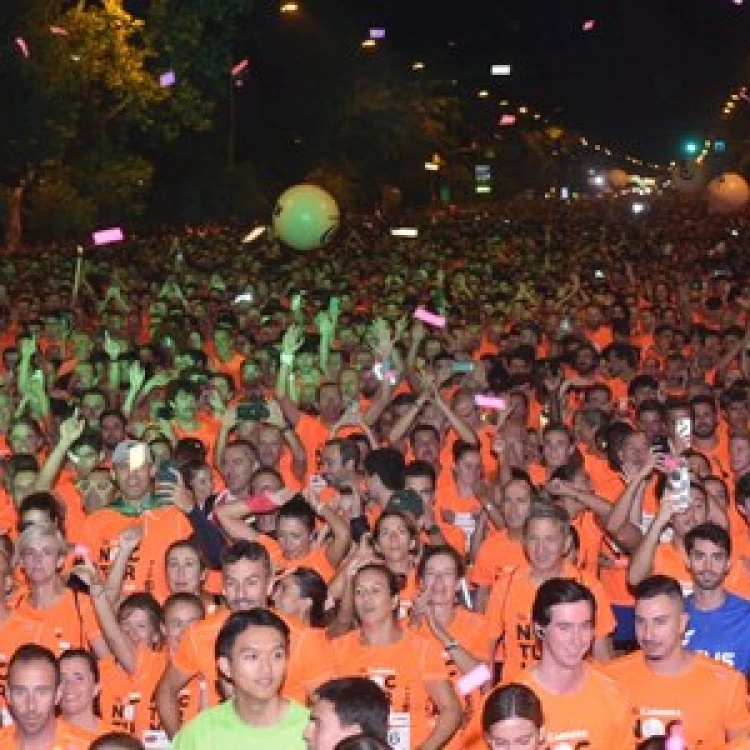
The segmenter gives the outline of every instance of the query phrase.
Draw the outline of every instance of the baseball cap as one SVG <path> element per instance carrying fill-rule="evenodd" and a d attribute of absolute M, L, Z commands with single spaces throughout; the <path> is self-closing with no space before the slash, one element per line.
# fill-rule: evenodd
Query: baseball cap
<path fill-rule="evenodd" d="M 421 517 L 424 511 L 424 502 L 422 496 L 414 490 L 410 489 L 403 489 L 395 492 L 391 497 L 386 508 L 389 510 L 393 509 L 408 513 L 417 519 Z"/>
<path fill-rule="evenodd" d="M 112 462 L 113 466 L 128 464 L 130 469 L 134 470 L 139 468 L 146 464 L 152 463 L 152 458 L 149 446 L 144 442 L 131 439 L 127 439 L 119 442 L 113 453 Z"/>

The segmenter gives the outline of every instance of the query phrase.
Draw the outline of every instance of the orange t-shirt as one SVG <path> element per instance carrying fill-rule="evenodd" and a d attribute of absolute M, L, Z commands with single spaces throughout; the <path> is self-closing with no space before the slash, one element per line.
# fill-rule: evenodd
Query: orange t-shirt
<path fill-rule="evenodd" d="M 192 535 L 192 527 L 182 512 L 172 505 L 145 511 L 141 516 L 129 516 L 109 508 L 104 508 L 87 517 L 85 532 L 90 544 L 94 561 L 99 565 L 105 575 L 115 558 L 118 548 L 119 536 L 125 529 L 142 523 L 144 530 L 142 540 L 131 556 L 123 584 L 122 592 L 124 596 L 139 591 L 149 591 L 161 602 L 168 596 L 165 566 L 165 551 L 175 541 L 185 539 Z"/>
<path fill-rule="evenodd" d="M 277 612 L 285 621 L 291 630 L 290 654 L 283 694 L 299 701 L 305 702 L 308 694 L 320 684 L 333 676 L 330 654 L 330 644 L 323 630 L 308 627 Z M 228 610 L 221 610 L 201 621 L 191 624 L 184 632 L 177 651 L 172 658 L 172 662 L 177 669 L 188 675 L 202 675 L 205 681 L 209 705 L 215 705 L 219 699 L 217 690 L 218 674 L 214 649 L 217 636 L 229 614 Z"/>
<path fill-rule="evenodd" d="M 305 414 L 300 414 L 295 430 L 307 453 L 307 465 L 309 473 L 316 473 L 318 470 L 319 462 L 318 457 L 326 442 L 330 437 L 330 430 L 318 419 L 312 416 Z"/>
<path fill-rule="evenodd" d="M 276 573 L 282 573 L 285 571 L 291 571 L 297 568 L 304 567 L 310 568 L 318 572 L 327 583 L 334 577 L 335 571 L 327 557 L 325 547 L 315 547 L 303 557 L 292 559 L 285 558 L 281 552 L 281 548 L 277 546 L 278 554 L 271 555 L 271 559 Z"/>
<path fill-rule="evenodd" d="M 126 731 L 144 742 L 147 733 L 152 742 L 158 737 L 167 741 L 155 703 L 154 693 L 168 660 L 166 652 L 154 652 L 140 646 L 138 651 L 136 672 L 130 676 L 112 657 L 99 662 L 102 688 L 100 698 L 101 711 L 104 718 L 119 731 Z M 203 680 L 193 679 L 180 691 L 179 710 L 181 720 L 185 722 L 195 717 L 200 710 L 208 705 L 206 685 Z"/>
<path fill-rule="evenodd" d="M 60 718 L 55 718 L 55 734 L 50 750 L 88 750 L 90 743 L 90 734 Z M 0 728 L 0 747 L 4 750 L 11 750 L 22 747 L 16 733 L 16 727 L 12 725 Z"/>
<path fill-rule="evenodd" d="M 539 584 L 531 577 L 531 569 L 529 565 L 515 569 L 494 587 L 488 605 L 486 614 L 493 633 L 504 634 L 505 659 L 503 669 L 503 681 L 509 681 L 524 669 L 538 662 L 541 657 L 539 643 L 534 630 L 531 614 L 532 607 Z M 562 576 L 573 579 L 587 586 L 594 596 L 596 603 L 596 616 L 595 637 L 599 639 L 607 636 L 615 630 L 616 624 L 609 601 L 599 581 L 567 563 L 563 568 Z"/>
<path fill-rule="evenodd" d="M 583 684 L 579 689 L 567 694 L 559 694 L 544 687 L 536 676 L 534 668 L 525 670 L 518 676 L 517 681 L 532 689 L 541 701 L 545 722 L 545 745 L 551 750 L 564 750 L 568 748 L 600 748 L 610 750 L 631 750 L 635 745 L 632 727 L 632 710 L 622 689 L 615 680 L 588 664 L 584 664 L 585 675 Z"/>
<path fill-rule="evenodd" d="M 72 648 L 89 648 L 91 644 L 101 638 L 100 628 L 89 597 L 85 594 L 77 594 L 66 588 L 61 598 L 53 607 L 38 609 L 32 606 L 28 597 L 22 599 L 17 608 L 17 614 L 29 621 L 36 623 L 40 629 L 34 642 L 49 649 L 58 656 L 63 652 Z"/>
<path fill-rule="evenodd" d="M 435 725 L 436 709 L 427 691 L 426 683 L 449 680 L 450 675 L 440 650 L 435 643 L 412 631 L 404 629 L 401 640 L 394 644 L 379 646 L 363 645 L 359 629 L 332 641 L 333 658 L 338 676 L 361 676 L 369 678 L 385 691 L 390 701 L 389 733 L 398 734 L 402 741 L 390 743 L 399 747 L 420 747 L 429 736 Z"/>
<path fill-rule="evenodd" d="M 730 667 L 701 654 L 691 654 L 688 667 L 676 675 L 657 674 L 647 666 L 642 651 L 611 661 L 603 670 L 620 684 L 633 708 L 633 719 L 636 724 L 636 735 L 639 740 L 666 733 L 667 726 L 674 721 L 682 721 L 686 747 L 724 748 L 727 740 L 726 732 L 750 731 L 750 714 L 747 707 L 746 685 L 744 676 Z"/>
<path fill-rule="evenodd" d="M 599 559 L 605 534 L 593 515 L 590 511 L 585 511 L 576 518 L 572 520 L 571 525 L 578 533 L 580 544 L 576 566 L 594 578 L 598 578 Z"/>
<path fill-rule="evenodd" d="M 514 568 L 527 565 L 527 560 L 522 542 L 510 538 L 506 529 L 493 531 L 481 544 L 474 564 L 469 573 L 469 581 L 475 585 L 490 587 L 505 574 L 509 574 Z"/>

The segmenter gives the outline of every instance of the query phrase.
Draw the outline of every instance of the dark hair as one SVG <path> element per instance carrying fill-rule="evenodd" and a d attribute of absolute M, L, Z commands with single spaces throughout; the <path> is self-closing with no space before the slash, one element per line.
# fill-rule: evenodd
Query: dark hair
<path fill-rule="evenodd" d="M 97 659 L 89 650 L 81 648 L 73 648 L 62 652 L 58 658 L 58 664 L 68 659 L 75 658 L 82 658 L 86 663 L 94 678 L 95 683 L 100 683 L 100 674 Z"/>
<path fill-rule="evenodd" d="M 587 602 L 591 605 L 592 621 L 596 618 L 596 601 L 590 589 L 584 585 L 572 579 L 566 578 L 551 578 L 541 585 L 537 591 L 532 608 L 532 619 L 535 624 L 543 628 L 547 627 L 551 620 L 551 607 L 561 604 L 568 604 L 580 602 Z"/>
<path fill-rule="evenodd" d="M 427 478 L 431 481 L 433 489 L 436 487 L 436 470 L 429 462 L 421 460 L 414 460 L 405 466 L 404 476 L 405 480 L 409 478 Z"/>
<path fill-rule="evenodd" d="M 7 672 L 7 679 L 10 683 L 10 677 L 15 666 L 18 665 L 26 665 L 36 661 L 43 661 L 48 663 L 53 669 L 55 678 L 55 686 L 59 687 L 61 680 L 61 675 L 58 661 L 53 652 L 49 649 L 40 645 L 31 643 L 27 643 L 17 648 L 10 660 Z"/>
<path fill-rule="evenodd" d="M 277 514 L 277 528 L 280 521 L 284 519 L 291 519 L 296 520 L 302 523 L 310 535 L 314 532 L 316 524 L 316 513 L 305 500 L 302 494 L 298 493 L 280 508 Z"/>
<path fill-rule="evenodd" d="M 264 546 L 257 542 L 245 540 L 238 540 L 224 548 L 221 553 L 221 566 L 224 571 L 227 567 L 243 560 L 254 562 L 262 562 L 265 570 L 268 575 L 272 573 L 272 568 L 269 554 Z"/>
<path fill-rule="evenodd" d="M 188 549 L 194 552 L 198 559 L 202 571 L 208 567 L 203 556 L 203 552 L 193 538 L 188 538 L 184 539 L 179 539 L 171 543 L 166 549 L 164 555 L 164 561 L 166 567 L 170 554 L 177 549 Z"/>
<path fill-rule="evenodd" d="M 727 557 L 731 557 L 731 538 L 728 532 L 724 528 L 713 522 L 707 521 L 696 526 L 685 535 L 684 542 L 685 548 L 688 554 L 692 552 L 697 541 L 708 541 L 719 547 L 726 553 Z"/>
<path fill-rule="evenodd" d="M 110 417 L 114 417 L 118 419 L 121 423 L 124 429 L 127 425 L 127 420 L 121 410 L 113 408 L 106 408 L 101 414 L 99 418 L 99 424 L 102 425 L 105 418 Z"/>
<path fill-rule="evenodd" d="M 364 461 L 365 472 L 370 475 L 376 475 L 387 489 L 394 491 L 404 488 L 405 461 L 402 453 L 394 448 L 379 448 L 370 452 Z"/>
<path fill-rule="evenodd" d="M 706 405 L 710 406 L 715 415 L 717 411 L 717 407 L 715 399 L 711 396 L 703 394 L 692 397 L 689 403 L 692 414 L 696 406 L 702 405 Z"/>
<path fill-rule="evenodd" d="M 639 601 L 652 599 L 658 596 L 666 596 L 676 601 L 679 601 L 681 607 L 684 607 L 684 601 L 682 589 L 677 580 L 669 576 L 663 575 L 652 575 L 641 581 L 634 589 L 636 605 Z"/>
<path fill-rule="evenodd" d="M 481 721 L 483 732 L 488 733 L 493 726 L 500 722 L 516 718 L 521 718 L 532 722 L 537 729 L 541 729 L 544 725 L 543 711 L 541 702 L 533 690 L 525 685 L 516 683 L 511 683 L 497 689 L 490 694 L 486 700 L 482 712 Z"/>
<path fill-rule="evenodd" d="M 373 571 L 382 574 L 387 580 L 390 596 L 395 596 L 399 594 L 402 588 L 397 575 L 387 567 L 384 563 L 377 562 L 373 562 L 361 566 L 357 571 L 354 577 L 355 582 L 363 572 Z"/>
<path fill-rule="evenodd" d="M 333 750 L 390 750 L 390 746 L 386 740 L 366 734 L 352 735 L 341 740 L 335 745 Z"/>
<path fill-rule="evenodd" d="M 103 446 L 100 433 L 88 427 L 75 442 L 71 445 L 70 450 L 71 452 L 76 453 L 81 447 L 91 447 L 97 454 L 101 453 Z"/>
<path fill-rule="evenodd" d="M 65 535 L 64 527 L 65 515 L 65 511 L 64 507 L 53 494 L 47 491 L 37 491 L 28 495 L 22 500 L 18 511 L 19 523 L 19 530 L 22 531 L 25 526 L 23 520 L 23 515 L 30 511 L 38 511 L 47 515 L 52 523 Z"/>
<path fill-rule="evenodd" d="M 471 443 L 457 438 L 452 445 L 452 455 L 454 464 L 458 463 L 466 454 L 472 452 L 479 454 L 481 453 L 481 447 L 479 443 Z"/>
<path fill-rule="evenodd" d="M 746 504 L 750 498 L 750 473 L 741 476 L 735 483 L 735 504 L 744 510 Z"/>
<path fill-rule="evenodd" d="M 343 467 L 352 462 L 356 466 L 359 461 L 359 454 L 356 444 L 348 438 L 337 438 L 326 441 L 324 447 L 333 447 L 337 448 Z"/>
<path fill-rule="evenodd" d="M 302 566 L 293 570 L 290 574 L 296 581 L 300 591 L 300 597 L 311 599 L 310 622 L 310 627 L 321 628 L 325 625 L 325 609 L 328 593 L 327 584 L 320 574 L 314 569 Z"/>
<path fill-rule="evenodd" d="M 368 678 L 355 676 L 329 680 L 318 687 L 314 692 L 314 699 L 327 701 L 332 704 L 340 725 L 344 728 L 358 725 L 363 733 L 381 740 L 386 740 L 387 736 L 389 709 L 389 700 L 386 694 L 378 685 Z"/>
<path fill-rule="evenodd" d="M 91 743 L 88 750 L 143 750 L 144 746 L 138 739 L 125 732 L 115 731 L 102 735 Z"/>
<path fill-rule="evenodd" d="M 232 613 L 225 622 L 217 636 L 215 646 L 215 657 L 229 657 L 238 637 L 247 630 L 254 627 L 275 629 L 281 636 L 288 653 L 290 638 L 289 626 L 277 614 L 266 608 L 257 607 Z"/>
<path fill-rule="evenodd" d="M 426 547 L 419 560 L 416 573 L 418 580 L 422 580 L 425 572 L 426 566 L 429 560 L 440 555 L 449 557 L 453 560 L 456 570 L 456 574 L 459 579 L 463 577 L 465 573 L 465 565 L 462 557 L 451 545 L 440 545 L 438 546 L 430 546 Z"/>
<path fill-rule="evenodd" d="M 174 447 L 172 454 L 175 461 L 183 467 L 191 462 L 205 462 L 207 455 L 206 447 L 202 441 L 197 438 L 189 437 L 184 437 L 179 440 Z"/>

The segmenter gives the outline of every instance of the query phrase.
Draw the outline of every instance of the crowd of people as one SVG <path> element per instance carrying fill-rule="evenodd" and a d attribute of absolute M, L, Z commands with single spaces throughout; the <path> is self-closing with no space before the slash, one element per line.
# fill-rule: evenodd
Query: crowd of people
<path fill-rule="evenodd" d="M 331 244 L 308 254 L 292 253 L 267 236 L 244 243 L 242 233 L 212 226 L 147 236 L 78 254 L 57 246 L 4 256 L 0 268 L 0 448 L 3 457 L 0 497 L 0 748 L 31 750 L 245 749 L 376 750 L 750 747 L 747 676 L 750 671 L 750 283 L 746 217 L 703 215 L 697 205 L 665 194 L 637 218 L 615 199 L 567 202 L 526 200 L 468 211 L 410 215 L 418 236 L 395 238 L 381 215 L 352 219 Z"/>

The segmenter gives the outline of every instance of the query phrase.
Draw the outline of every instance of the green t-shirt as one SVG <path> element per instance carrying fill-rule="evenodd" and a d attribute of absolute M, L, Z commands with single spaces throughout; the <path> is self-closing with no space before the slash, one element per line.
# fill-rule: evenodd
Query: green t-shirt
<path fill-rule="evenodd" d="M 309 710 L 295 701 L 289 701 L 289 706 L 283 719 L 273 726 L 262 728 L 253 727 L 242 720 L 235 710 L 233 699 L 203 711 L 179 731 L 173 740 L 172 750 L 205 750 L 210 747 L 221 750 L 306 750 L 306 744 L 302 737 L 309 718 Z"/>

